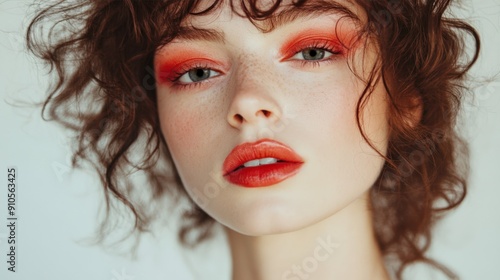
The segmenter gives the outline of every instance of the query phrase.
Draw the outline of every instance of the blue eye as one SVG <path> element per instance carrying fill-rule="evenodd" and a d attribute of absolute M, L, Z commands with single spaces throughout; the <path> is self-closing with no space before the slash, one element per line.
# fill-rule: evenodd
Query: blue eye
<path fill-rule="evenodd" d="M 328 58 L 333 55 L 333 53 L 329 51 L 323 49 L 317 48 L 307 48 L 297 53 L 291 58 L 295 59 L 306 60 L 321 60 L 327 58 Z"/>

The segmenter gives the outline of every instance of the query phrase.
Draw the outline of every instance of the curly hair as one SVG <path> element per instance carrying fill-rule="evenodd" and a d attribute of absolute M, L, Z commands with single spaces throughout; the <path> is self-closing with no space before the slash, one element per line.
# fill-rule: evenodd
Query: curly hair
<path fill-rule="evenodd" d="M 135 219 L 134 231 L 145 232 L 155 217 L 155 211 L 151 211 L 151 203 L 169 194 L 178 198 L 187 196 L 160 130 L 157 109 L 153 59 L 156 51 L 179 33 L 184 17 L 208 13 L 224 2 L 216 0 L 205 10 L 197 10 L 200 0 L 168 0 L 146 1 L 123 0 L 59 1 L 38 10 L 27 30 L 27 45 L 29 50 L 49 64 L 57 79 L 43 104 L 42 117 L 57 121 L 75 133 L 74 168 L 87 161 L 92 164 L 101 178 L 105 199 L 106 215 L 100 225 L 101 240 L 112 231 L 109 212 L 119 205 L 126 206 Z M 379 49 L 379 59 L 358 102 L 357 113 L 358 127 L 368 142 L 360 123 L 360 112 L 371 91 L 370 85 L 380 79 L 386 88 L 389 101 L 389 119 L 390 135 L 387 154 L 382 155 L 386 161 L 380 176 L 370 190 L 372 212 L 377 240 L 383 254 L 397 258 L 396 275 L 401 280 L 405 268 L 416 262 L 425 262 L 441 270 L 451 278 L 456 277 L 453 272 L 436 261 L 424 256 L 431 243 L 431 231 L 434 224 L 445 212 L 458 206 L 466 196 L 468 167 L 467 145 L 456 132 L 457 117 L 464 95 L 467 72 L 478 58 L 480 43 L 478 32 L 465 21 L 444 16 L 452 0 L 356 0 L 366 13 L 366 21 L 359 32 L 374 40 Z M 179 237 L 183 244 L 193 246 L 209 237 L 214 220 L 191 201 L 193 209 L 185 213 Z M 233 12 L 238 3 L 240 14 L 256 25 L 263 20 L 273 19 L 283 5 L 281 0 L 275 0 L 271 6 L 263 9 L 256 0 L 230 1 Z M 333 1 L 296 0 L 289 7 L 314 11 L 326 9 Z M 407 122 L 415 106 L 420 106 L 422 111 L 420 121 L 414 125 Z M 139 184 L 127 175 L 139 170 L 147 176 L 147 184 Z M 465 35 L 470 35 L 474 43 L 471 56 L 466 56 Z M 190 241 L 187 237 L 190 232 L 197 232 L 196 238 Z M 136 199 L 145 193 L 150 197 Z"/>

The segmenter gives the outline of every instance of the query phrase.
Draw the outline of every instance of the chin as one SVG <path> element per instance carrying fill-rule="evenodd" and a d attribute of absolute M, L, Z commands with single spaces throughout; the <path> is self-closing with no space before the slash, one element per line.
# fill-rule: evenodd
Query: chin
<path fill-rule="evenodd" d="M 297 231 L 307 226 L 308 225 L 299 225 L 294 221 L 290 219 L 286 221 L 280 221 L 278 222 L 274 219 L 269 219 L 262 221 L 250 219 L 248 220 L 243 220 L 236 223 L 231 226 L 228 226 L 230 229 L 241 234 L 249 236 L 262 236 L 280 234 Z"/>
<path fill-rule="evenodd" d="M 313 218 L 309 217 L 315 213 L 304 213 L 303 207 L 292 206 L 288 203 L 279 203 L 267 201 L 261 201 L 257 203 L 254 203 L 253 207 L 246 207 L 245 210 L 239 209 L 240 212 L 233 217 L 228 223 L 223 223 L 224 225 L 232 230 L 244 235 L 251 236 L 259 236 L 279 234 L 296 231 L 312 225 L 322 219 L 320 218 L 315 219 Z"/>

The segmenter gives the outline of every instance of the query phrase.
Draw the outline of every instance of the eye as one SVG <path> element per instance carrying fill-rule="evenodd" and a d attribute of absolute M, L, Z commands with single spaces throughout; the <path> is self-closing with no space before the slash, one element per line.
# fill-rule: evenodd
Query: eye
<path fill-rule="evenodd" d="M 206 68 L 193 68 L 180 75 L 177 81 L 183 84 L 187 84 L 201 82 L 207 79 L 214 77 L 219 76 L 221 73 L 212 69 Z"/>
<path fill-rule="evenodd" d="M 321 60 L 326 59 L 332 56 L 334 53 L 331 52 L 320 48 L 306 48 L 301 51 L 297 52 L 292 58 L 293 59 L 306 60 L 313 60 L 311 61 L 317 60 Z"/>

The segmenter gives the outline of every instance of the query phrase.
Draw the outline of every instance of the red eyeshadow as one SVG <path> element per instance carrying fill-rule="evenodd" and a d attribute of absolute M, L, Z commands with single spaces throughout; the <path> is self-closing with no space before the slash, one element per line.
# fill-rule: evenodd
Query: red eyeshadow
<path fill-rule="evenodd" d="M 289 53 L 302 45 L 306 44 L 312 41 L 318 41 L 318 40 L 331 42 L 331 44 L 338 45 L 339 49 L 345 50 L 349 50 L 351 46 L 355 33 L 354 31 L 342 31 L 336 30 L 333 28 L 328 30 L 308 29 L 300 32 L 292 37 L 284 43 L 280 50 L 280 55 L 284 57 L 288 55 L 292 55 Z"/>
<path fill-rule="evenodd" d="M 211 58 L 208 58 L 206 54 L 198 51 L 188 50 L 175 50 L 169 50 L 168 53 L 159 54 L 157 61 L 155 70 L 158 82 L 171 82 L 173 77 L 177 76 L 179 72 L 196 65 L 206 65 L 210 66 L 225 69 L 220 63 L 215 61 Z"/>

